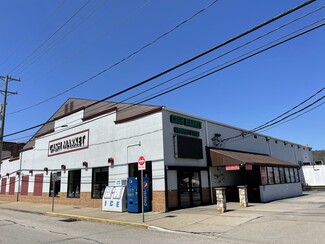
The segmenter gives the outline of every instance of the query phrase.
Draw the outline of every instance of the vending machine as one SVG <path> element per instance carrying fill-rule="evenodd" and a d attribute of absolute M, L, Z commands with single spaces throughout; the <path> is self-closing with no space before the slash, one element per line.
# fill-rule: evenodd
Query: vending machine
<path fill-rule="evenodd" d="M 142 211 L 142 207 L 141 184 L 141 179 L 137 177 L 129 177 L 127 181 L 127 208 L 128 212 L 133 213 L 138 213 Z M 150 211 L 150 200 L 149 181 L 148 177 L 144 177 L 143 180 L 143 191 L 144 197 L 143 195 L 144 207 L 144 211 Z"/>

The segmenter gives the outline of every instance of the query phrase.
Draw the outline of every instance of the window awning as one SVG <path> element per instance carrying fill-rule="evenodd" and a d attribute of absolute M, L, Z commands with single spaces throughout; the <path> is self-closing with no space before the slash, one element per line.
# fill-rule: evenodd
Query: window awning
<path fill-rule="evenodd" d="M 255 154 L 249 153 L 231 151 L 227 151 L 215 149 L 210 149 L 210 155 L 212 166 L 218 167 L 219 166 L 227 166 L 244 164 L 257 165 L 263 165 L 289 167 L 298 167 L 298 165 L 293 163 L 282 160 L 269 156 Z"/>

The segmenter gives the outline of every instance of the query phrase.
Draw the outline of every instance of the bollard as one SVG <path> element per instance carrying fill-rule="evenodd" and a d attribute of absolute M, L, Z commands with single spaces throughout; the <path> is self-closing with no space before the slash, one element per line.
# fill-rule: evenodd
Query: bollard
<path fill-rule="evenodd" d="M 241 186 L 238 186 L 239 196 L 240 206 L 243 207 L 248 207 L 248 201 L 247 190 L 247 186 L 245 185 Z"/>
<path fill-rule="evenodd" d="M 217 209 L 218 212 L 222 213 L 226 212 L 226 196 L 225 192 L 226 188 L 222 187 L 223 188 L 215 188 L 216 192 Z"/>

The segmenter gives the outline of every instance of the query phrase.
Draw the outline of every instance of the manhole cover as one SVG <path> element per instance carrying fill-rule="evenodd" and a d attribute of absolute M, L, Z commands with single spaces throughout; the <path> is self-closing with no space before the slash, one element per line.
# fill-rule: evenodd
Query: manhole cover
<path fill-rule="evenodd" d="M 79 219 L 71 218 L 67 218 L 69 219 L 64 219 L 59 221 L 66 222 L 72 222 L 81 221 Z"/>

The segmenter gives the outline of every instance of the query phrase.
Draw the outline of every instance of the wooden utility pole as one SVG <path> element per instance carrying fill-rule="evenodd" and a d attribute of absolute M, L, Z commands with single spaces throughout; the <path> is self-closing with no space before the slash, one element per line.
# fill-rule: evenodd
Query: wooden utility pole
<path fill-rule="evenodd" d="M 0 104 L 0 145 L 0 171 L 1 169 L 2 160 L 3 144 L 4 129 L 5 123 L 6 108 L 7 98 L 8 94 L 17 94 L 17 92 L 12 92 L 8 91 L 8 83 L 11 81 L 20 81 L 20 79 L 16 79 L 11 77 L 7 75 L 8 76 L 0 76 L 0 77 L 5 83 L 4 90 L 0 90 L 0 92 L 4 95 L 3 104 Z"/>

